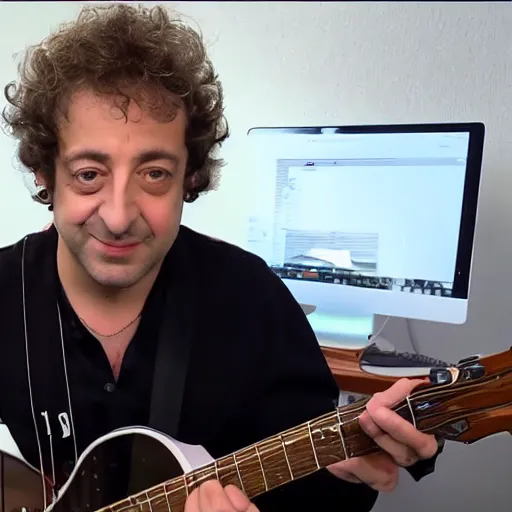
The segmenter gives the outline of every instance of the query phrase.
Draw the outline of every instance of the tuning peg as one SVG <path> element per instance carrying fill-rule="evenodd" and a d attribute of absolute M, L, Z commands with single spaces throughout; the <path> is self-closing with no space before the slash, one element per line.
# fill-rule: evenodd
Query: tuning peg
<path fill-rule="evenodd" d="M 429 374 L 429 378 L 432 384 L 440 385 L 443 384 L 450 384 L 453 378 L 451 373 L 449 369 L 445 368 L 432 368 Z"/>
<path fill-rule="evenodd" d="M 486 370 L 484 365 L 478 364 L 472 364 L 474 365 L 469 365 L 462 368 L 461 372 L 464 380 L 475 380 L 481 378 L 485 376 Z"/>

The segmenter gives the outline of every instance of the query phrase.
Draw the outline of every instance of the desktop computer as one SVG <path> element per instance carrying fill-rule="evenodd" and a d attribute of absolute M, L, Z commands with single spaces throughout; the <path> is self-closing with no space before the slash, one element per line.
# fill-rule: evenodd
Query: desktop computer
<path fill-rule="evenodd" d="M 308 127 L 255 127 L 248 131 L 249 169 L 246 186 L 251 190 L 247 248 L 263 258 L 308 312 L 308 318 L 320 342 L 362 343 L 372 333 L 374 315 L 379 315 L 460 324 L 466 321 L 484 138 L 484 125 L 480 123 L 440 123 L 391 125 Z"/>

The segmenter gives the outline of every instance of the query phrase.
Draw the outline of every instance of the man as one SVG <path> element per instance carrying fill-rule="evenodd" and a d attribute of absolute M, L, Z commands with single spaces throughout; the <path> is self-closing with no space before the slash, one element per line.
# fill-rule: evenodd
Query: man
<path fill-rule="evenodd" d="M 217 458 L 333 410 L 339 393 L 307 320 L 285 286 L 259 258 L 234 246 L 202 236 L 181 225 L 182 206 L 212 187 L 221 164 L 214 153 L 227 135 L 221 88 L 198 34 L 160 7 L 148 9 L 116 4 L 85 9 L 79 18 L 30 51 L 17 83 L 5 89 L 8 105 L 3 118 L 19 143 L 19 158 L 39 186 L 34 198 L 53 210 L 54 225 L 42 233 L 32 234 L 0 252 L 0 285 L 3 331 L 0 358 L 0 413 L 25 458 L 60 488 L 69 476 L 80 454 L 97 438 L 117 428 L 134 425 L 156 426 L 183 442 L 202 445 Z M 407 396 L 418 383 L 404 380 L 372 400 L 359 420 L 364 431 L 383 449 L 381 453 L 342 461 L 255 498 L 252 504 L 242 490 L 212 480 L 201 485 L 187 497 L 186 512 L 304 510 L 343 510 L 349 501 L 351 512 L 371 510 L 378 492 L 390 490 L 396 485 L 398 466 L 421 468 L 421 460 L 432 460 L 439 448 L 434 437 L 421 433 L 391 410 L 392 405 Z M 119 452 L 115 457 L 126 462 L 126 454 Z M 125 463 L 119 463 L 119 480 Z"/>

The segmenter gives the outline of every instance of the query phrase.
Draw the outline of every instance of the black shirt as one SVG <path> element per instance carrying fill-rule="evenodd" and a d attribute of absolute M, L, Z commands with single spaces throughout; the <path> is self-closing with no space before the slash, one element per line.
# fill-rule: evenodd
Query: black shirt
<path fill-rule="evenodd" d="M 163 266 L 163 272 L 158 280 L 165 298 L 174 295 L 174 305 L 160 309 L 160 287 L 156 286 L 148 301 L 140 327 L 126 353 L 119 379 L 114 390 L 111 370 L 100 344 L 82 328 L 73 313 L 61 302 L 64 343 L 78 453 L 99 436 L 117 427 L 138 424 L 147 425 L 155 351 L 155 333 L 163 324 L 178 328 L 162 338 L 178 346 L 188 347 L 190 354 L 186 370 L 176 438 L 183 443 L 203 445 L 213 458 L 218 458 L 333 410 L 338 396 L 338 389 L 307 319 L 287 288 L 261 259 L 235 246 L 214 240 L 183 227 Z M 35 234 L 0 252 L 0 324 L 3 328 L 0 352 L 0 414 L 29 464 L 39 467 L 38 440 L 47 455 L 48 440 L 41 412 L 47 411 L 52 422 L 54 457 L 59 468 L 73 459 L 69 437 L 60 436 L 57 415 L 67 408 L 66 384 L 62 374 L 59 322 L 56 307 L 59 296 L 55 267 L 57 233 L 53 227 L 47 232 Z M 312 504 L 323 511 L 344 509 L 349 501 L 351 512 L 368 512 L 373 506 L 377 493 L 364 485 L 348 483 L 321 470 L 254 499 L 262 512 L 311 510 Z M 168 397 L 176 398 L 171 384 Z"/>
<path fill-rule="evenodd" d="M 82 452 L 96 439 L 118 428 L 132 426 L 147 425 L 149 420 L 149 412 L 158 330 L 162 316 L 162 286 L 158 280 L 153 287 L 145 303 L 138 328 L 126 350 L 117 381 L 115 379 L 107 357 L 99 340 L 88 331 L 74 312 L 62 288 L 59 299 L 63 324 L 66 361 L 69 380 L 78 453 Z M 68 459 L 65 463 L 65 474 L 74 466 Z"/>

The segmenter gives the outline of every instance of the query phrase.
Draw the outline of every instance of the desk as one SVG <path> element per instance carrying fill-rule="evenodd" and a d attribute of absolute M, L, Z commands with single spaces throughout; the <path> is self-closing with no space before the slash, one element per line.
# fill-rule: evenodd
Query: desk
<path fill-rule="evenodd" d="M 388 388 L 398 379 L 396 377 L 372 374 L 363 371 L 360 367 L 359 360 L 362 353 L 366 347 L 362 347 L 357 349 L 346 349 L 327 347 L 320 347 L 334 376 L 339 387 L 344 392 L 351 392 L 364 395 L 372 395 Z"/>

